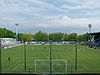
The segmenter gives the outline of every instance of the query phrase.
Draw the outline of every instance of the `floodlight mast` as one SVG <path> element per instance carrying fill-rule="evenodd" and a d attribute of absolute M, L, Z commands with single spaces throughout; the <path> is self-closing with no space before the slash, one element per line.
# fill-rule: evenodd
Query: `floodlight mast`
<path fill-rule="evenodd" d="M 91 29 L 92 25 L 90 24 L 88 24 L 89 30 L 89 34 L 91 33 Z M 90 42 L 91 40 L 91 35 L 89 37 Z"/>
<path fill-rule="evenodd" d="M 18 41 L 18 29 L 17 28 L 19 25 L 17 22 L 15 25 L 16 27 L 16 41 Z"/>
<path fill-rule="evenodd" d="M 88 24 L 89 29 L 89 33 L 91 33 L 91 29 L 92 25 L 90 24 Z"/>

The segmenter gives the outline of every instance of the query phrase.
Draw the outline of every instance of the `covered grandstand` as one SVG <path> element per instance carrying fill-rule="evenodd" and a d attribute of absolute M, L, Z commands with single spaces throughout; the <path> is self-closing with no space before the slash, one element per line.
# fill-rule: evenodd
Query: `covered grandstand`
<path fill-rule="evenodd" d="M 99 47 L 100 49 L 100 32 L 94 32 L 96 33 L 92 33 L 88 34 L 90 35 L 90 40 L 88 45 L 90 46 L 88 47 L 95 47 L 93 48 Z"/>
<path fill-rule="evenodd" d="M 3 49 L 10 48 L 18 45 L 19 43 L 15 40 L 17 39 L 9 38 L 0 38 L 2 46 Z"/>

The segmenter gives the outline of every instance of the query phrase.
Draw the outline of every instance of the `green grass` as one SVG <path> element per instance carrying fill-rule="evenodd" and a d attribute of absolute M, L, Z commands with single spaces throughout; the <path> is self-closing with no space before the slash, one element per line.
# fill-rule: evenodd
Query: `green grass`
<path fill-rule="evenodd" d="M 39 59 L 44 60 L 49 60 L 49 45 L 27 45 L 26 48 L 26 69 L 25 71 L 24 64 L 24 46 L 17 47 L 13 48 L 9 48 L 9 49 L 2 50 L 2 72 L 5 73 L 31 73 L 35 74 L 34 73 L 38 74 L 49 73 L 49 66 L 46 66 L 49 64 L 44 65 L 43 67 L 43 63 L 41 66 L 37 66 L 37 70 L 35 70 L 35 60 Z M 77 68 L 79 69 L 75 70 L 75 45 L 52 45 L 51 49 L 52 51 L 52 60 L 61 59 L 67 60 L 67 66 L 67 70 L 63 69 L 62 70 L 60 69 L 61 67 L 56 68 L 56 70 L 52 70 L 53 73 L 62 74 L 79 73 L 100 73 L 100 51 L 99 49 L 95 49 L 89 48 L 85 46 L 82 46 L 78 45 L 78 56 L 77 60 L 78 65 L 77 65 L 78 67 Z M 38 67 L 43 68 L 43 69 L 38 70 Z M 11 59 L 9 62 L 8 57 L 12 58 Z M 45 66 L 46 69 L 44 71 L 44 66 Z M 65 65 L 66 65 L 66 64 L 62 64 Z M 64 61 L 63 63 L 65 63 Z"/>

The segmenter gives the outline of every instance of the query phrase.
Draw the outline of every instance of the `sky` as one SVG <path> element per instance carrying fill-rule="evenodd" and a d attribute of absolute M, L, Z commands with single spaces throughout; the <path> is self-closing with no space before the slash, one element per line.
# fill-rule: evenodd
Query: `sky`
<path fill-rule="evenodd" d="M 16 28 L 15 24 L 19 24 L 19 26 L 17 26 L 17 30 L 18 32 L 27 33 L 35 33 L 39 31 L 48 32 L 46 33 L 56 32 L 73 33 L 84 34 L 90 31 L 89 30 L 88 24 L 90 24 L 92 25 L 91 30 L 91 32 L 100 32 L 100 0 L 0 0 L 0 28 L 6 28 L 15 32 L 16 32 Z"/>

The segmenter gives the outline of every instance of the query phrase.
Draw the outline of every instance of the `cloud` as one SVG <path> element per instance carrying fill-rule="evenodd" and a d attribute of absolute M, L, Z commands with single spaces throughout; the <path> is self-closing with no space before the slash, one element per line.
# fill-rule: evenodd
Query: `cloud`
<path fill-rule="evenodd" d="M 51 28 L 55 29 L 53 28 L 57 29 L 58 27 L 58 29 L 62 28 L 61 30 L 63 31 L 62 29 L 64 28 L 72 28 L 71 31 L 74 27 L 74 31 L 76 27 L 76 32 L 78 27 L 80 30 L 81 30 L 85 28 L 88 28 L 88 24 L 92 24 L 92 25 L 95 29 L 96 27 L 99 32 L 99 30 L 100 24 L 99 26 L 100 22 L 99 19 L 93 18 L 71 18 L 67 16 L 59 16 L 55 18 L 55 17 L 54 15 L 54 19 L 52 15 L 52 20 L 49 16 L 47 20 L 47 17 L 45 20 L 45 18 L 41 20 L 42 19 L 38 19 L 30 22 L 32 24 L 36 25 L 37 27 L 47 29 L 45 28 L 50 29 L 48 28 L 53 29 Z"/>
<path fill-rule="evenodd" d="M 94 24 L 99 24 L 100 23 L 99 19 L 91 18 L 72 18 L 64 16 L 65 17 L 61 17 L 63 18 L 62 21 L 58 21 L 65 24 L 71 24 L 75 25 L 73 24 L 78 25 L 76 24 L 81 25 L 81 24 L 85 25 L 89 23 Z"/>
<path fill-rule="evenodd" d="M 0 0 L 0 27 L 5 27 L 10 29 L 14 31 L 15 31 L 14 26 L 15 28 L 15 23 L 19 23 L 19 32 L 34 32 L 40 30 L 45 30 L 51 32 L 55 31 L 73 32 L 77 32 L 79 33 L 86 32 L 86 31 L 88 28 L 88 24 L 92 24 L 94 31 L 100 31 L 100 21 L 99 23 L 100 15 L 100 0 L 57 0 L 53 1 L 45 0 Z"/>
<path fill-rule="evenodd" d="M 99 17 L 97 16 L 100 15 L 100 0 L 75 0 L 71 1 L 68 1 L 74 3 L 72 4 L 67 5 L 69 4 L 64 4 L 60 7 L 65 10 L 69 10 L 69 14 L 71 12 L 72 14 L 73 11 L 77 11 L 79 15 L 80 14 L 83 13 L 81 14 L 85 16 L 86 18 L 88 16 L 93 17 L 91 16 L 95 17 Z"/>
<path fill-rule="evenodd" d="M 100 8 L 100 0 L 72 0 L 74 1 L 69 1 L 73 3 L 73 5 L 68 5 L 66 4 L 62 5 L 62 8 L 67 9 L 93 9 Z M 78 1 L 79 1 L 79 2 L 78 3 Z M 77 4 L 76 5 L 76 3 L 77 3 Z"/>
<path fill-rule="evenodd" d="M 40 30 L 45 31 L 54 32 L 52 31 L 59 32 L 59 31 L 66 32 L 72 32 L 83 33 L 84 31 L 84 33 L 88 32 L 88 24 L 92 24 L 92 26 L 94 30 L 93 32 L 96 31 L 100 31 L 99 27 L 100 29 L 100 23 L 99 19 L 93 18 L 87 18 L 89 19 L 85 18 L 71 18 L 67 16 L 61 16 L 55 17 L 54 15 L 54 19 L 52 15 L 52 18 L 49 17 L 45 19 L 45 18 L 41 20 L 42 19 L 34 19 L 30 21 L 21 22 L 17 22 L 19 23 L 19 32 L 32 32 L 32 33 Z M 9 24 L 8 29 L 9 27 L 10 26 L 13 25 L 13 28 L 15 24 L 13 23 L 10 25 L 9 23 L 12 23 L 10 22 L 9 21 L 8 26 Z M 13 29 L 14 31 L 14 28 Z"/>

